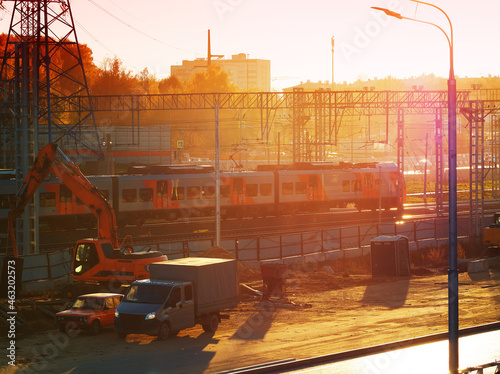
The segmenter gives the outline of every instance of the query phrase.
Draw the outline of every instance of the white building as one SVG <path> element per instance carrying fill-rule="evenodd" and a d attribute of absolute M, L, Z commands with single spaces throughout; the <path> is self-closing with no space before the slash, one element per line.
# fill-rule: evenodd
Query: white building
<path fill-rule="evenodd" d="M 236 55 L 233 55 L 231 59 L 221 59 L 211 60 L 212 65 L 217 65 L 228 74 L 230 82 L 236 86 L 239 90 L 246 91 L 256 91 L 269 92 L 271 88 L 270 60 L 254 59 L 248 59 L 246 54 L 240 53 Z M 207 64 L 207 59 L 200 58 L 193 61 L 189 60 L 183 60 L 182 65 L 175 65 L 171 66 L 171 75 L 176 77 L 183 83 L 187 83 L 194 74 L 206 68 Z"/>

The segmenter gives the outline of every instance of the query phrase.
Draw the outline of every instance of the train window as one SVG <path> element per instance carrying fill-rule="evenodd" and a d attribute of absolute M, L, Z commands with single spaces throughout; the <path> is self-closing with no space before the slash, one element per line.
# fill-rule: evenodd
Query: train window
<path fill-rule="evenodd" d="M 257 196 L 258 194 L 258 184 L 247 184 L 246 187 L 246 195 L 250 197 Z"/>
<path fill-rule="evenodd" d="M 353 180 L 352 183 L 352 191 L 361 191 L 361 189 L 362 185 L 360 180 Z"/>
<path fill-rule="evenodd" d="M 10 209 L 10 202 L 15 196 L 12 194 L 3 194 L 1 195 L 0 196 L 0 209 Z"/>
<path fill-rule="evenodd" d="M 309 188 L 313 190 L 317 190 L 319 187 L 319 180 L 318 175 L 310 175 L 309 178 Z"/>
<path fill-rule="evenodd" d="M 54 207 L 55 205 L 56 200 L 56 196 L 54 192 L 44 192 L 40 193 L 40 207 Z"/>
<path fill-rule="evenodd" d="M 213 186 L 203 186 L 202 190 L 202 194 L 204 198 L 211 199 L 215 197 L 215 187 Z"/>
<path fill-rule="evenodd" d="M 166 181 L 157 181 L 157 197 L 159 198 L 163 198 L 167 197 L 168 187 L 168 182 Z"/>
<path fill-rule="evenodd" d="M 233 181 L 233 193 L 236 194 L 243 194 L 243 178 L 234 178 Z"/>
<path fill-rule="evenodd" d="M 285 195 L 289 195 L 293 194 L 293 182 L 287 182 L 282 184 L 282 194 Z"/>
<path fill-rule="evenodd" d="M 187 199 L 191 200 L 196 199 L 200 199 L 201 195 L 200 194 L 200 187 L 198 186 L 188 186 L 187 189 Z"/>
<path fill-rule="evenodd" d="M 123 189 L 122 192 L 122 202 L 127 203 L 132 203 L 137 201 L 137 193 L 136 189 Z"/>
<path fill-rule="evenodd" d="M 348 180 L 343 180 L 342 183 L 342 192 L 350 192 L 350 181 Z"/>
<path fill-rule="evenodd" d="M 142 202 L 151 202 L 153 199 L 153 189 L 151 188 L 143 188 L 139 190 L 139 201 Z"/>
<path fill-rule="evenodd" d="M 265 183 L 260 185 L 260 195 L 263 196 L 271 196 L 272 192 L 272 184 L 270 183 Z"/>
<path fill-rule="evenodd" d="M 220 188 L 220 197 L 223 198 L 229 198 L 230 196 L 230 186 L 228 185 L 221 185 Z"/>
<path fill-rule="evenodd" d="M 172 200 L 184 200 L 184 187 L 172 187 L 171 201 Z"/>
<path fill-rule="evenodd" d="M 295 193 L 298 194 L 304 194 L 306 193 L 306 189 L 307 187 L 305 182 L 296 182 L 295 185 Z"/>
<path fill-rule="evenodd" d="M 72 193 L 70 189 L 65 185 L 61 184 L 60 187 L 60 203 L 71 203 L 72 201 Z"/>

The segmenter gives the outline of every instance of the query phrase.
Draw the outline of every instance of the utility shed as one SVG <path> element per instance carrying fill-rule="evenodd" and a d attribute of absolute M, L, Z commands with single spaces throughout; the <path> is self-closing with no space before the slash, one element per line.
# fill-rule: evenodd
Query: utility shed
<path fill-rule="evenodd" d="M 194 298 L 198 314 L 207 313 L 215 310 L 232 308 L 238 305 L 239 284 L 237 270 L 237 261 L 232 259 L 204 258 L 200 257 L 192 257 L 188 258 L 183 258 L 150 264 L 150 280 L 188 281 L 193 283 L 194 291 Z"/>
<path fill-rule="evenodd" d="M 380 236 L 371 240 L 371 260 L 372 276 L 405 276 L 410 275 L 410 266 L 409 241 L 406 236 L 399 235 L 395 236 Z"/>

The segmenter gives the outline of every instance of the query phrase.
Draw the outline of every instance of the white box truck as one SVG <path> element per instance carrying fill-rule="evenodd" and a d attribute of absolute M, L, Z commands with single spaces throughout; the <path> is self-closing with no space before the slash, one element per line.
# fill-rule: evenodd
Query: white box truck
<path fill-rule="evenodd" d="M 174 336 L 182 329 L 191 327 L 200 323 L 206 332 L 215 332 L 221 320 L 221 310 L 235 308 L 238 304 L 239 286 L 236 260 L 194 257 L 154 263 L 150 264 L 150 279 L 136 281 L 131 284 L 115 312 L 114 326 L 120 337 L 125 337 L 129 334 L 142 334 L 155 335 L 161 340 Z"/>

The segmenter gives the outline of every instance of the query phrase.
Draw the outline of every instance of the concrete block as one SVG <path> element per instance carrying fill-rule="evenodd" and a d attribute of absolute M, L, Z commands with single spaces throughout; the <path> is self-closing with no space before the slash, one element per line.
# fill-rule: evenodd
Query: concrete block
<path fill-rule="evenodd" d="M 473 260 L 475 261 L 470 261 L 468 264 L 468 271 L 469 273 L 473 273 L 488 272 L 488 261 L 486 260 Z"/>

